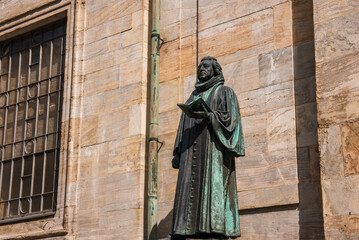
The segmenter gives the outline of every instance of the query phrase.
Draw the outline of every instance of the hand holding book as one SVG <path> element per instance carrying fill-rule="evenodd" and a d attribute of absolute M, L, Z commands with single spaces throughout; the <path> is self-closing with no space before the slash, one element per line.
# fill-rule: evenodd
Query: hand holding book
<path fill-rule="evenodd" d="M 187 104 L 177 104 L 182 110 L 186 115 L 192 118 L 200 119 L 204 119 L 209 118 L 210 114 L 212 111 L 211 109 L 201 97 L 199 97 Z"/>

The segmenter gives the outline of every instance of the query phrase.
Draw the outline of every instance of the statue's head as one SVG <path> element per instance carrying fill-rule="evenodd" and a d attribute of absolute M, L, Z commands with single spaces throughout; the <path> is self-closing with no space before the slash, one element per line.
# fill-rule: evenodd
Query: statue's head
<path fill-rule="evenodd" d="M 197 76 L 199 80 L 204 82 L 209 80 L 210 79 L 214 76 L 222 75 L 223 77 L 222 69 L 216 58 L 208 56 L 207 56 L 203 58 L 202 59 L 198 67 L 198 69 Z"/>

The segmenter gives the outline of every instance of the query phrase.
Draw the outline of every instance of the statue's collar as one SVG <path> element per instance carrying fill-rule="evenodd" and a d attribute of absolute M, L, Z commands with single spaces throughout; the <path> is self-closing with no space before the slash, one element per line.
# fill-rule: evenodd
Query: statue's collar
<path fill-rule="evenodd" d="M 205 91 L 209 89 L 218 83 L 222 84 L 220 85 L 224 84 L 224 79 L 222 75 L 218 75 L 211 78 L 211 79 L 205 82 L 198 81 L 195 85 L 197 92 L 201 92 Z"/>

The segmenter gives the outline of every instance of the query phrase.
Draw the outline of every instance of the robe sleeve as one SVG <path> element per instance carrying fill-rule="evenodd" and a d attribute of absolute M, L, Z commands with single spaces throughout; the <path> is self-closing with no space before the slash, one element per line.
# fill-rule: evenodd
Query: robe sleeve
<path fill-rule="evenodd" d="M 236 95 L 232 89 L 224 86 L 220 86 L 216 91 L 212 107 L 212 111 L 214 111 L 210 113 L 210 122 L 213 128 L 215 134 L 224 147 L 234 154 L 234 156 L 244 156 L 245 154 L 244 140 L 239 106 L 238 101 Z"/>
<path fill-rule="evenodd" d="M 178 155 L 181 153 L 181 146 L 183 134 L 183 129 L 185 117 L 185 114 L 182 112 L 176 137 L 174 146 L 173 155 L 173 156 Z"/>

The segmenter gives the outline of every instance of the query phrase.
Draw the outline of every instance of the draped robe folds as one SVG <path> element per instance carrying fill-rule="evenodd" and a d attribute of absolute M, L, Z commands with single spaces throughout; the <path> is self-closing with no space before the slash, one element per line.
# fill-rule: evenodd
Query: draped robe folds
<path fill-rule="evenodd" d="M 182 112 L 173 153 L 179 157 L 179 169 L 173 214 L 172 236 L 185 236 L 195 238 L 234 238 L 240 236 L 235 167 L 235 157 L 244 155 L 244 141 L 239 107 L 237 97 L 232 89 L 223 85 L 223 80 L 201 91 L 197 88 L 191 95 L 186 103 L 190 103 L 200 95 L 212 111 L 209 119 L 200 119 L 190 118 Z"/>

